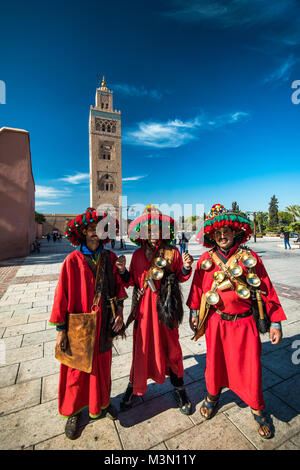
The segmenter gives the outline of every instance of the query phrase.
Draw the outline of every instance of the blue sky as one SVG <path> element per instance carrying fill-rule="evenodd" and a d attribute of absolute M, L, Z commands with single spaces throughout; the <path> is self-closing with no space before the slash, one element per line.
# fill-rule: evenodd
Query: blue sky
<path fill-rule="evenodd" d="M 189 0 L 110 2 L 88 0 L 84 2 L 40 1 L 17 2 L 2 4 L 0 37 L 1 43 L 0 82 L 5 84 L 6 97 L 5 104 L 0 104 L 0 125 L 25 129 L 30 132 L 32 161 L 36 190 L 36 209 L 40 212 L 75 213 L 84 211 L 89 204 L 89 155 L 88 122 L 90 105 L 94 105 L 98 76 L 105 75 L 108 87 L 114 91 L 114 108 L 122 111 L 122 159 L 123 193 L 130 203 L 203 204 L 206 211 L 217 201 L 228 207 L 236 200 L 243 211 L 267 210 L 271 196 L 276 193 L 281 211 L 289 204 L 300 204 L 300 140 L 300 105 L 292 102 L 293 82 L 300 79 L 300 6 L 297 0 L 276 1 L 262 0 Z"/>

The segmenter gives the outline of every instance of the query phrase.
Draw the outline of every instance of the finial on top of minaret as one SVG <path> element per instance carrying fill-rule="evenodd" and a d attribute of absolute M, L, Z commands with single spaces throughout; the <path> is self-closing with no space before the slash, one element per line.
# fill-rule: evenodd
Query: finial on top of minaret
<path fill-rule="evenodd" d="M 102 88 L 106 88 L 105 76 L 104 78 L 104 75 L 102 81 L 101 86 Z"/>

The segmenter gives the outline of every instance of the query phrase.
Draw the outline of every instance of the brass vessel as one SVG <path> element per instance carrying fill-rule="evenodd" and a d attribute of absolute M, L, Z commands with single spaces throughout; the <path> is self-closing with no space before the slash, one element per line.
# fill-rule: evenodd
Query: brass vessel
<path fill-rule="evenodd" d="M 209 270 L 212 266 L 213 263 L 211 259 L 207 259 L 203 261 L 200 266 L 201 268 L 201 269 L 205 270 Z"/>
<path fill-rule="evenodd" d="M 257 263 L 257 261 L 255 257 L 249 253 L 242 254 L 241 261 L 246 268 L 253 268 Z"/>

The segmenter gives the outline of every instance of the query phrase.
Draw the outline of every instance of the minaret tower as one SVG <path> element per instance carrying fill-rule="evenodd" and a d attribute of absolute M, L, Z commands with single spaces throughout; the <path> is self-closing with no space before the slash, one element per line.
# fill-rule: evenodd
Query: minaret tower
<path fill-rule="evenodd" d="M 90 106 L 89 129 L 90 178 L 90 203 L 91 207 L 97 208 L 106 204 L 115 207 L 117 219 L 120 217 L 119 210 L 119 198 L 122 194 L 121 152 L 121 112 L 113 109 L 113 92 L 107 88 L 104 76 L 101 83 L 96 90 L 95 107 Z"/>

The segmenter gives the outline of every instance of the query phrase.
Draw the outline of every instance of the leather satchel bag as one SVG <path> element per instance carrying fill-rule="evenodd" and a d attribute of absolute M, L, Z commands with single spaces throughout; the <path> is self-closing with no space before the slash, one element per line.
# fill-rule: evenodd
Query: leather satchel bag
<path fill-rule="evenodd" d="M 97 317 L 99 304 L 101 296 L 96 292 L 94 299 L 92 308 L 90 313 L 69 313 L 67 316 L 67 343 L 66 350 L 62 352 L 59 347 L 55 346 L 55 357 L 63 364 L 67 366 L 87 373 L 91 373 L 92 369 L 95 344 Z M 99 261 L 96 278 L 95 287 L 97 285 L 99 274 L 99 269 L 101 262 Z"/>
<path fill-rule="evenodd" d="M 67 346 L 65 351 L 61 351 L 61 349 L 56 346 L 55 351 L 55 357 L 63 364 L 67 366 L 91 374 L 92 368 L 96 333 L 97 311 L 89 313 L 78 313 L 68 314 L 67 327 Z"/>

